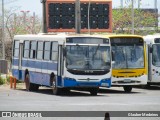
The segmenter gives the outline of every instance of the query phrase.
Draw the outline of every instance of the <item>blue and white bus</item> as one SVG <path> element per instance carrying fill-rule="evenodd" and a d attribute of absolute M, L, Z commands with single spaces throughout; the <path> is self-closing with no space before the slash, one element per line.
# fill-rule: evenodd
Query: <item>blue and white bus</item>
<path fill-rule="evenodd" d="M 12 72 L 13 76 L 22 81 L 26 79 L 26 74 L 29 75 L 29 90 L 33 91 L 38 90 L 39 86 L 48 86 L 53 88 L 53 94 L 59 94 L 64 90 L 75 88 L 85 88 L 93 95 L 97 95 L 99 87 L 110 87 L 111 85 L 111 53 L 110 43 L 109 39 L 100 36 L 92 35 L 73 35 L 59 34 L 55 35 L 43 34 L 37 35 L 15 35 L 13 45 L 12 68 Z"/>

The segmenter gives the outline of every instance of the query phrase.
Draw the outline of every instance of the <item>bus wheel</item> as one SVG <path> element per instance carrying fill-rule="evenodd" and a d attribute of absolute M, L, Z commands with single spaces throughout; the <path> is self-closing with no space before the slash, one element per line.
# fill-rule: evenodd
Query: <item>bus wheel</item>
<path fill-rule="evenodd" d="M 60 92 L 60 88 L 57 87 L 55 76 L 51 76 L 52 86 L 53 94 L 55 95 L 59 95 L 61 91 Z"/>
<path fill-rule="evenodd" d="M 98 92 L 99 88 L 90 88 L 89 91 L 91 95 L 96 96 Z"/>
<path fill-rule="evenodd" d="M 132 90 L 132 86 L 123 86 L 124 90 L 126 93 L 130 93 Z"/>

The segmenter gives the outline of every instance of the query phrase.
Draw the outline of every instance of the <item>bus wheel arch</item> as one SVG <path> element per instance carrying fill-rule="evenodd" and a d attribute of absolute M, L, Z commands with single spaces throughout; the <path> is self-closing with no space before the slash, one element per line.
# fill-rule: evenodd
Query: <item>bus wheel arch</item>
<path fill-rule="evenodd" d="M 30 80 L 29 70 L 27 68 L 25 71 L 25 79 L 26 89 L 29 91 L 38 91 L 39 87 L 39 85 L 37 84 L 31 83 Z"/>
<path fill-rule="evenodd" d="M 55 75 L 53 71 L 50 75 L 50 86 L 53 86 L 53 82 Z"/>
<path fill-rule="evenodd" d="M 52 86 L 52 90 L 54 95 L 59 95 L 60 93 L 60 88 L 57 87 L 57 85 L 56 81 L 57 83 L 56 78 L 55 76 L 57 76 L 52 72 L 50 76 L 50 85 Z"/>

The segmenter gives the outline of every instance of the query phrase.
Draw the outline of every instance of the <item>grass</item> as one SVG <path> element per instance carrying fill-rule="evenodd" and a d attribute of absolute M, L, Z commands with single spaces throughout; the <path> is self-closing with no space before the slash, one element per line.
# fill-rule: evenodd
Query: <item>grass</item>
<path fill-rule="evenodd" d="M 5 79 L 0 76 L 0 85 L 4 84 L 8 81 Z"/>

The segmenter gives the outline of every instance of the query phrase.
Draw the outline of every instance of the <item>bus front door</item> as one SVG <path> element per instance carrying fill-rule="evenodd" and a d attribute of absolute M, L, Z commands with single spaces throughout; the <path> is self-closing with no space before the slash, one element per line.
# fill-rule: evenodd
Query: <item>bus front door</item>
<path fill-rule="evenodd" d="M 62 86 L 62 81 L 63 67 L 63 49 L 62 45 L 59 45 L 58 48 L 58 66 L 57 70 L 58 68 L 57 73 L 57 86 Z"/>

